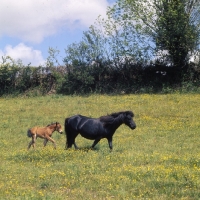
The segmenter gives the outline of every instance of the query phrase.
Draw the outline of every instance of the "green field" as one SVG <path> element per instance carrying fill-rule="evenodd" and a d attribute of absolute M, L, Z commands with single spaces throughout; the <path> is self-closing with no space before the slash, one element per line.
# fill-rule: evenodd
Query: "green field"
<path fill-rule="evenodd" d="M 162 199 L 200 199 L 200 94 L 183 94 L 149 95 L 141 95 L 118 95 L 114 96 L 98 95 L 92 95 L 87 97 L 71 96 L 62 96 L 56 95 L 43 97 L 21 98 L 0 98 L 0 199 L 73 199 L 122 199 Z M 52 122 L 59 121 L 63 127 L 65 118 L 79 113 L 91 117 L 98 117 L 123 110 L 132 110 L 135 114 L 136 129 L 132 130 L 124 125 L 120 126 L 113 138 L 113 149 L 111 153 L 106 139 L 101 140 L 93 151 L 88 148 L 94 142 L 78 136 L 76 142 L 80 149 L 64 150 L 66 141 L 65 134 L 54 133 L 52 138 L 56 141 L 57 147 L 55 151 L 51 142 L 43 149 L 43 140 L 38 138 L 36 142 L 36 149 L 27 151 L 27 147 L 30 140 L 26 134 L 28 128 L 35 126 L 45 126 Z"/>

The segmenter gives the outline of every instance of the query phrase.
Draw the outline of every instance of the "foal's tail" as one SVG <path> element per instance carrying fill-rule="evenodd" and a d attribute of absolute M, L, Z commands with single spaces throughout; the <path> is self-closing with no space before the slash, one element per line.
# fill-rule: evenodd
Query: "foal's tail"
<path fill-rule="evenodd" d="M 27 134 L 28 137 L 32 137 L 32 135 L 30 129 L 28 129 Z"/>

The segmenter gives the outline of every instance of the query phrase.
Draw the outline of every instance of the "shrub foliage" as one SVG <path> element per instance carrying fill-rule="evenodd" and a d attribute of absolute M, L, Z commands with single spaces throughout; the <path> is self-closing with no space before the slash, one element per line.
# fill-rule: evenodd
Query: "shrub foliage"
<path fill-rule="evenodd" d="M 53 93 L 68 94 L 82 94 L 98 92 L 99 93 L 129 93 L 152 92 L 159 92 L 163 91 L 167 88 L 176 89 L 188 86 L 189 90 L 200 87 L 200 73 L 199 68 L 190 66 L 188 71 L 182 72 L 182 79 L 176 79 L 176 72 L 174 68 L 165 66 L 158 63 L 153 65 L 143 66 L 139 63 L 131 64 L 124 63 L 117 67 L 113 66 L 113 62 L 109 63 L 99 63 L 91 65 L 82 65 L 78 67 L 70 65 L 55 67 L 41 67 L 21 66 L 17 64 L 6 63 L 0 66 L 0 95 L 25 93 L 31 95 L 29 94 L 33 91 L 37 92 L 32 95 L 41 94 L 49 94 Z"/>

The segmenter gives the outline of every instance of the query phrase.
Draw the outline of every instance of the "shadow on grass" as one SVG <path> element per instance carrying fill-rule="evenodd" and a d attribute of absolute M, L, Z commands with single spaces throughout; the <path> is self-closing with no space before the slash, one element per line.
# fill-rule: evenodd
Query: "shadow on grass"
<path fill-rule="evenodd" d="M 16 162 L 36 162 L 41 161 L 48 162 L 49 160 L 52 162 L 63 162 L 71 160 L 76 157 L 83 153 L 86 155 L 86 153 L 88 153 L 92 151 L 94 152 L 98 152 L 99 150 L 99 148 L 98 147 L 92 148 L 88 146 L 84 147 L 81 147 L 77 149 L 73 148 L 65 149 L 58 149 L 46 148 L 40 149 L 42 148 L 36 149 L 30 149 L 29 151 L 25 150 L 20 150 L 17 152 L 12 152 L 14 153 L 7 158 L 7 159 Z"/>
<path fill-rule="evenodd" d="M 93 148 L 90 147 L 92 146 L 88 146 L 84 147 L 78 147 L 77 149 L 73 148 L 68 148 L 64 150 L 71 151 L 81 151 L 85 152 L 94 151 L 99 151 L 100 150 L 98 146 Z"/>

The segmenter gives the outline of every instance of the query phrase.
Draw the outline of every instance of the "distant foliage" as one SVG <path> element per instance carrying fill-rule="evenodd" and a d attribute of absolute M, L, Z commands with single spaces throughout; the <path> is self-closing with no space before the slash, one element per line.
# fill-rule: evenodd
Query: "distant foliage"
<path fill-rule="evenodd" d="M 184 72 L 183 77 L 181 82 L 177 79 L 176 74 L 177 74 L 174 68 L 163 65 L 157 61 L 156 63 L 144 66 L 140 63 L 131 63 L 130 61 L 124 62 L 125 61 L 118 62 L 119 66 L 112 62 L 104 62 L 102 61 L 98 63 L 96 62 L 91 64 L 81 63 L 77 66 L 70 65 L 62 66 L 50 66 L 44 67 L 40 66 L 38 67 L 24 66 L 18 63 L 11 62 L 7 62 L 0 65 L 0 95 L 5 95 L 10 94 L 15 95 L 22 94 L 31 96 L 57 93 L 62 94 L 77 94 L 100 93 L 114 93 L 118 94 L 131 93 L 167 92 L 171 92 L 177 89 L 184 92 L 199 91 L 200 83 L 200 67 L 192 64 L 188 71 Z"/>
<path fill-rule="evenodd" d="M 56 91 L 62 83 L 62 78 L 64 77 L 65 69 L 62 67 L 46 67 L 38 66 L 40 67 L 25 66 L 20 62 L 16 62 L 11 59 L 10 57 L 2 58 L 3 62 L 0 66 L 0 95 L 7 94 L 12 94 L 27 93 L 32 90 L 36 90 L 40 94 L 55 93 Z"/>

